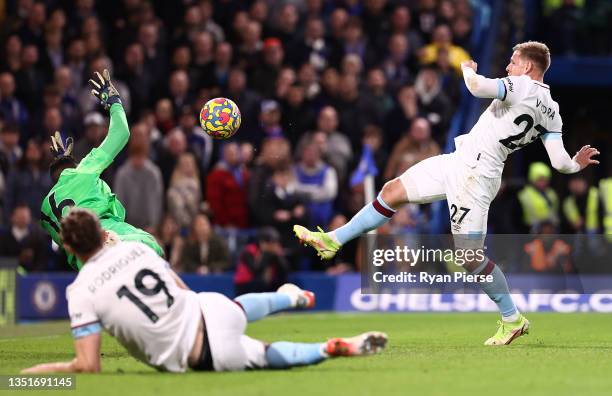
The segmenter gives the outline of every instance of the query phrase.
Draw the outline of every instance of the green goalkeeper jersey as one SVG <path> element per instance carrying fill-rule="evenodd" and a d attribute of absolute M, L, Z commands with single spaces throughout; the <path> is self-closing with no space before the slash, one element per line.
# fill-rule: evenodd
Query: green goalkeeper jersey
<path fill-rule="evenodd" d="M 117 103 L 110 107 L 110 123 L 108 133 L 106 137 L 99 147 L 95 148 L 81 161 L 77 167 L 63 170 L 57 182 L 44 199 L 41 208 L 41 225 L 51 236 L 54 242 L 62 246 L 59 233 L 61 219 L 69 210 L 73 206 L 89 209 L 98 215 L 103 229 L 115 232 L 121 240 L 142 242 L 150 247 L 163 257 L 163 250 L 152 235 L 125 222 L 125 208 L 111 190 L 107 183 L 100 179 L 100 175 L 113 161 L 127 143 L 130 135 L 126 116 L 122 105 Z M 82 263 L 73 256 L 68 254 L 69 264 L 74 268 L 80 270 Z"/>

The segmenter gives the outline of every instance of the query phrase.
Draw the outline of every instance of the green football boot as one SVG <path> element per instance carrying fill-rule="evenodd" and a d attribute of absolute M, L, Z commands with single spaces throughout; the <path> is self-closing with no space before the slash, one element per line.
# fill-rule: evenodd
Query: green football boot
<path fill-rule="evenodd" d="M 513 322 L 498 321 L 499 327 L 495 335 L 485 341 L 484 345 L 491 346 L 508 345 L 516 339 L 521 336 L 529 333 L 530 322 L 522 315 L 520 315 L 519 319 Z"/>
<path fill-rule="evenodd" d="M 340 244 L 336 242 L 319 227 L 318 228 L 319 232 L 313 232 L 302 226 L 298 225 L 294 225 L 293 230 L 300 242 L 313 247 L 317 252 L 318 256 L 325 260 L 329 260 L 334 257 L 341 246 Z"/>

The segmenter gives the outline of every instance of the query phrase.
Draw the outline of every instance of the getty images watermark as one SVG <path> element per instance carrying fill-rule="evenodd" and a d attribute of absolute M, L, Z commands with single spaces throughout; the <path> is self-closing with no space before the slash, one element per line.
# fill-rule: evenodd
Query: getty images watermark
<path fill-rule="evenodd" d="M 484 284 L 497 285 L 489 271 L 483 270 L 494 263 L 505 273 L 512 290 L 523 289 L 543 293 L 561 292 L 596 293 L 609 292 L 612 288 L 608 281 L 612 278 L 601 275 L 612 275 L 612 268 L 608 263 L 612 253 L 612 238 L 600 235 L 511 234 L 501 235 L 469 235 L 399 234 L 395 235 L 369 235 L 362 237 L 359 244 L 360 248 L 361 292 L 367 294 L 405 293 L 410 294 L 480 293 Z"/>
<path fill-rule="evenodd" d="M 464 283 L 493 282 L 493 275 L 470 274 L 459 270 L 453 273 L 441 274 L 430 273 L 426 271 L 411 272 L 407 271 L 401 271 L 394 273 L 385 273 L 382 267 L 386 264 L 396 266 L 407 266 L 413 269 L 419 263 L 433 263 L 438 262 L 451 263 L 461 268 L 467 263 L 473 263 L 477 265 L 486 261 L 485 247 L 477 249 L 453 249 L 427 248 L 423 245 L 417 249 L 406 246 L 397 246 L 393 249 L 372 249 L 372 265 L 381 270 L 373 272 L 372 279 L 375 283 L 387 283 L 428 284 L 428 285 L 453 283 L 459 282 Z"/>

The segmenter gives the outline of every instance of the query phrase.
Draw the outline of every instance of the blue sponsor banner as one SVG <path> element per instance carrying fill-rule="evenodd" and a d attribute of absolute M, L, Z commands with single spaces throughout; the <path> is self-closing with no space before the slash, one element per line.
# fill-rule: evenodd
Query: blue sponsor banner
<path fill-rule="evenodd" d="M 358 274 L 339 276 L 337 286 L 334 311 L 393 312 L 496 312 L 498 307 L 484 294 L 464 293 L 459 292 L 455 293 L 441 294 L 427 293 L 420 290 L 414 293 L 392 294 L 361 294 L 361 278 Z M 608 313 L 612 312 L 612 276 L 592 276 L 592 285 L 596 283 L 601 288 L 595 293 L 581 293 L 569 287 L 562 292 L 558 292 L 558 277 L 553 276 L 547 277 L 528 275 L 507 275 L 508 281 L 511 286 L 511 292 L 518 308 L 524 312 L 601 312 Z M 566 275 L 566 282 L 580 284 L 579 280 L 575 282 L 567 281 Z"/>
<path fill-rule="evenodd" d="M 76 277 L 75 273 L 40 273 L 24 276 L 19 276 L 17 280 L 17 309 L 19 320 L 61 319 L 68 318 L 68 310 L 65 295 L 66 288 Z"/>
<path fill-rule="evenodd" d="M 436 294 L 420 291 L 416 293 L 394 294 L 361 294 L 361 274 L 348 274 L 337 276 L 331 276 L 320 273 L 299 272 L 291 275 L 290 280 L 303 288 L 314 291 L 317 298 L 316 310 L 347 312 L 351 311 L 374 312 L 490 312 L 498 311 L 495 305 L 485 294 L 461 293 Z M 612 276 L 606 275 L 593 276 L 591 286 L 598 285 L 598 293 L 583 293 L 570 287 L 563 292 L 557 292 L 558 280 L 550 276 L 550 283 L 540 276 L 524 275 L 508 275 L 515 302 L 520 310 L 526 312 L 605 312 L 612 313 Z M 64 290 L 75 278 L 75 273 L 60 273 L 46 274 L 43 273 L 17 277 L 17 288 L 18 320 L 68 319 L 68 313 Z M 181 277 L 191 289 L 197 292 L 205 291 L 221 293 L 231 298 L 235 295 L 232 275 L 226 274 L 205 276 L 186 274 Z"/>
<path fill-rule="evenodd" d="M 35 273 L 25 276 L 19 276 L 17 280 L 17 305 L 18 319 L 22 321 L 27 320 L 62 319 L 68 319 L 68 309 L 65 294 L 66 287 L 75 280 L 76 273 Z M 230 297 L 234 297 L 234 287 L 232 275 L 212 275 L 206 276 L 186 274 L 181 276 L 189 288 L 197 292 L 205 291 L 222 293 Z"/>

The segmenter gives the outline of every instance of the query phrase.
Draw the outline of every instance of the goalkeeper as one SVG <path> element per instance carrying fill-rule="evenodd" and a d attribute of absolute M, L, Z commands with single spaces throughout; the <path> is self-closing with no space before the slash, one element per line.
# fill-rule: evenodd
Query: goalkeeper
<path fill-rule="evenodd" d="M 63 246 L 59 232 L 61 220 L 72 206 L 86 208 L 96 213 L 105 232 L 105 244 L 111 244 L 119 241 L 137 241 L 145 244 L 151 248 L 160 256 L 164 256 L 163 250 L 152 235 L 125 222 L 125 209 L 107 184 L 99 177 L 126 145 L 130 136 L 128 124 L 118 91 L 112 84 L 108 70 L 103 70 L 103 76 L 96 72 L 99 81 L 89 80 L 93 88 L 91 92 L 110 113 L 110 122 L 108 134 L 99 147 L 93 149 L 77 164 L 72 155 L 73 142 L 71 137 L 64 143 L 58 131 L 51 139 L 54 158 L 50 166 L 50 174 L 54 185 L 43 201 L 41 209 L 41 220 L 42 226 L 59 246 Z M 83 264 L 72 255 L 68 253 L 68 262 L 74 268 L 80 270 Z"/>

